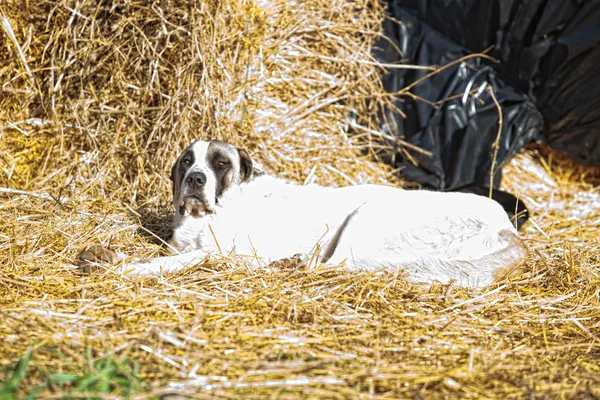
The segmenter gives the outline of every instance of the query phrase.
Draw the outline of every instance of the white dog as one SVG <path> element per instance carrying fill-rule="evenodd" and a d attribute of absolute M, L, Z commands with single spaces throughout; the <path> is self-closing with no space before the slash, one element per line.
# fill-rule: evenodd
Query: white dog
<path fill-rule="evenodd" d="M 252 161 L 245 151 L 220 141 L 197 141 L 185 150 L 172 169 L 174 217 L 174 234 L 170 245 L 181 254 L 122 264 L 123 271 L 144 274 L 156 274 L 180 270 L 215 254 L 232 255 L 246 258 L 251 264 L 264 265 L 299 254 L 320 262 L 352 269 L 403 269 L 411 281 L 448 283 L 453 280 L 464 286 L 480 287 L 490 284 L 500 273 L 510 269 L 524 259 L 527 253 L 506 213 L 499 204 L 488 198 L 472 194 L 423 191 L 409 191 L 378 185 L 363 185 L 340 188 L 328 188 L 312 184 L 301 186 L 277 178 L 254 173 Z M 98 256 L 99 246 L 81 255 L 84 262 L 117 261 L 116 255 Z"/>

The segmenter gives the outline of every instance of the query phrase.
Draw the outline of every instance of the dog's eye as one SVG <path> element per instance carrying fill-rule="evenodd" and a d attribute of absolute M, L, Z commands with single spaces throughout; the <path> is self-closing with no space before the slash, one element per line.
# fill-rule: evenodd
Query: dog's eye
<path fill-rule="evenodd" d="M 184 159 L 183 162 L 185 165 L 189 165 L 191 162 L 191 160 L 189 159 Z"/>
<path fill-rule="evenodd" d="M 217 167 L 222 168 L 228 165 L 229 163 L 229 162 L 225 160 L 222 160 L 217 162 Z"/>

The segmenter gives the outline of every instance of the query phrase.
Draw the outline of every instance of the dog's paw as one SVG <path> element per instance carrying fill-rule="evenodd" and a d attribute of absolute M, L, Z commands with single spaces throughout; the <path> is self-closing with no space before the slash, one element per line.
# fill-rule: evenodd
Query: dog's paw
<path fill-rule="evenodd" d="M 299 253 L 289 258 L 285 258 L 275 261 L 270 264 L 270 267 L 281 269 L 298 269 L 306 267 L 308 259 L 305 255 Z"/>
<path fill-rule="evenodd" d="M 83 273 L 88 274 L 93 270 L 95 270 L 104 266 L 113 265 L 119 261 L 119 256 L 115 251 L 98 245 L 94 245 L 82 251 L 77 258 L 77 264 Z"/>

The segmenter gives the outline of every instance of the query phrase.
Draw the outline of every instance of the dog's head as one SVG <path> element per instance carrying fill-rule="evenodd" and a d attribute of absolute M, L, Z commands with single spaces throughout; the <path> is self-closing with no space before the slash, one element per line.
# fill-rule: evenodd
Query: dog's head
<path fill-rule="evenodd" d="M 171 171 L 171 179 L 173 183 L 173 206 L 180 215 L 188 214 L 195 217 L 214 212 L 215 206 L 222 195 L 233 186 L 251 179 L 253 170 L 252 161 L 246 151 L 237 148 L 224 142 L 216 140 L 209 141 L 197 141 L 184 150 L 177 160 Z"/>

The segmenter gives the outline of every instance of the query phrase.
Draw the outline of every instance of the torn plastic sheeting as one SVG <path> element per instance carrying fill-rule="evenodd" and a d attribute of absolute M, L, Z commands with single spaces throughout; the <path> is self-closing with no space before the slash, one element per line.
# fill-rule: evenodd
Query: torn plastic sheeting
<path fill-rule="evenodd" d="M 600 74 L 597 69 L 600 64 L 600 0 L 562 0 L 494 0 L 490 1 L 468 0 L 404 0 L 395 2 L 389 11 L 394 15 L 394 7 L 402 7 L 425 24 L 472 52 L 479 52 L 493 45 L 494 49 L 490 54 L 501 62 L 493 67 L 505 81 L 524 92 L 542 113 L 545 121 L 544 137 L 547 143 L 574 160 L 586 165 L 600 166 Z"/>
<path fill-rule="evenodd" d="M 394 100 L 394 104 L 405 116 L 392 109 L 384 110 L 381 116 L 382 129 L 387 135 L 399 137 L 431 153 L 431 157 L 409 149 L 410 158 L 395 150 L 386 156 L 387 161 L 400 168 L 403 175 L 409 179 L 440 190 L 450 190 L 472 184 L 488 186 L 495 152 L 494 147 L 498 132 L 499 112 L 490 92 L 491 90 L 501 106 L 503 120 L 494 169 L 494 187 L 498 187 L 501 175 L 501 165 L 515 155 L 521 147 L 530 142 L 541 138 L 542 117 L 533 104 L 525 95 L 504 82 L 491 67 L 474 58 L 446 69 L 419 83 L 411 89 L 412 96 L 405 95 Z M 401 25 L 388 18 L 384 23 L 384 29 L 387 39 L 382 39 L 376 47 L 375 56 L 382 62 L 393 63 L 406 58 L 411 64 L 426 65 L 444 65 L 472 53 L 445 36 L 425 25 L 401 7 L 390 3 L 390 13 Z M 402 69 L 392 69 L 382 79 L 387 92 L 397 92 L 431 72 L 426 70 Z M 417 162 L 416 167 L 410 157 Z M 404 56 L 398 54 L 398 48 Z"/>
<path fill-rule="evenodd" d="M 494 0 L 487 2 L 475 0 L 399 0 L 388 3 L 388 18 L 384 23 L 384 32 L 390 41 L 381 40 L 375 55 L 386 63 L 402 61 L 422 65 L 444 65 L 466 55 L 494 46 L 490 55 L 501 61 L 497 65 L 473 59 L 467 63 L 477 70 L 482 70 L 485 64 L 494 70 L 486 75 L 504 109 L 503 124 L 510 124 L 503 130 L 498 157 L 500 164 L 508 161 L 520 146 L 534 140 L 543 140 L 569 157 L 586 165 L 600 166 L 600 74 L 596 71 L 600 61 L 600 1 L 529 0 Z M 464 101 L 452 100 L 434 111 L 419 102 L 405 96 L 396 100 L 396 106 L 407 115 L 406 121 L 388 109 L 382 116 L 382 125 L 388 125 L 388 133 L 434 153 L 430 158 L 409 152 L 421 165 L 416 167 L 400 153 L 389 155 L 388 160 L 398 166 L 408 178 L 439 189 L 447 189 L 470 183 L 489 185 L 489 180 L 481 182 L 483 176 L 490 173 L 491 161 L 482 157 L 493 133 L 491 115 L 468 112 Z M 434 103 L 457 92 L 471 90 L 468 85 L 461 85 L 461 67 L 453 67 L 415 86 L 410 93 Z M 394 69 L 385 76 L 385 86 L 388 91 L 397 91 L 430 72 Z M 458 114 L 467 114 L 469 128 L 465 129 L 451 124 Z M 474 104 L 480 110 L 489 108 L 489 93 L 481 92 L 484 105 Z M 505 110 L 509 103 L 512 110 Z"/>

